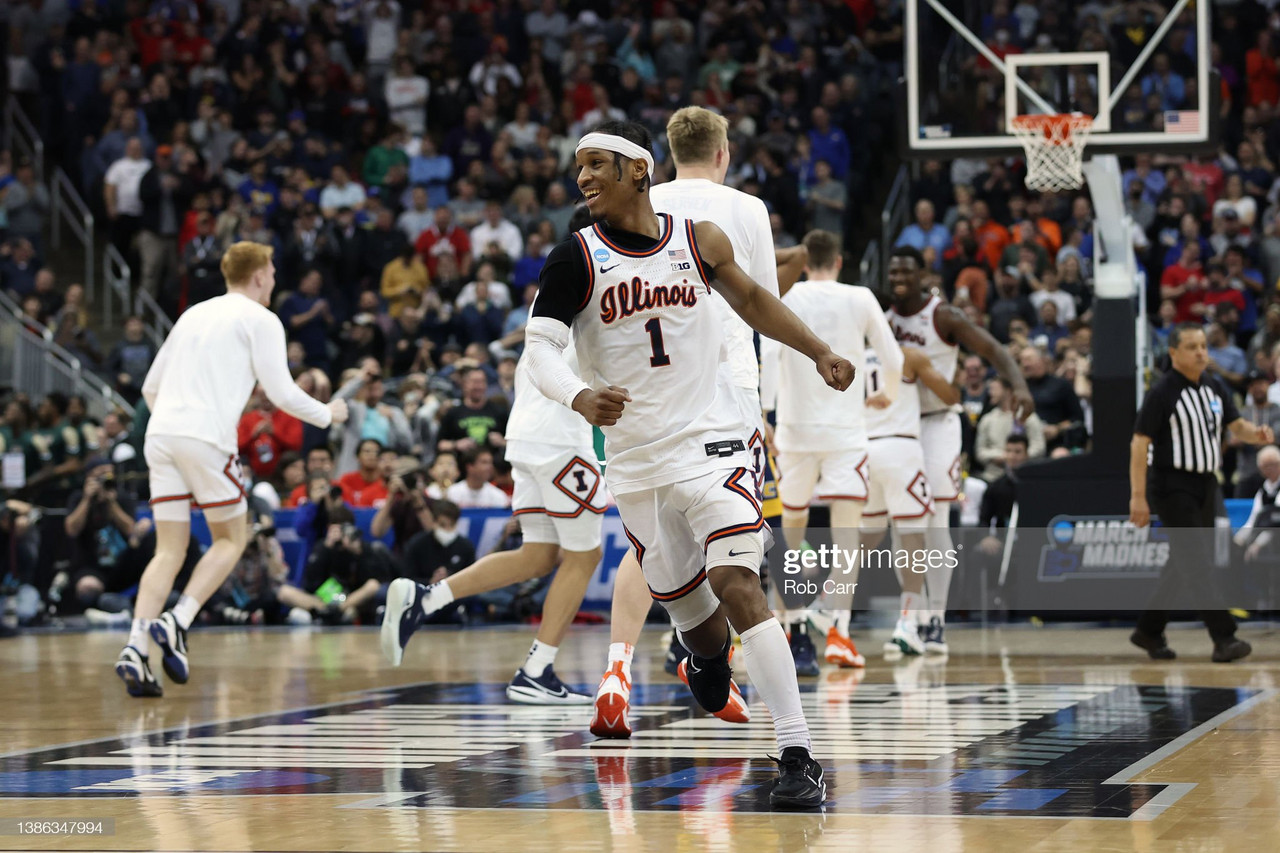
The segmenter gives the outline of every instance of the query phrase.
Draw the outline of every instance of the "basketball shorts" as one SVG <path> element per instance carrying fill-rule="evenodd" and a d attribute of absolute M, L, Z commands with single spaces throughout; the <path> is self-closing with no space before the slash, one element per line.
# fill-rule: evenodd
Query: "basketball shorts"
<path fill-rule="evenodd" d="M 150 503 L 155 521 L 189 522 L 191 505 L 201 510 L 209 522 L 223 522 L 247 512 L 247 502 L 243 487 L 239 456 L 225 452 L 203 440 L 181 436 L 159 435 L 145 437 L 144 456 L 149 469 Z"/>
<path fill-rule="evenodd" d="M 765 438 L 765 425 L 758 392 L 734 385 L 735 396 L 749 438 L 748 449 L 756 496 L 766 521 L 780 519 L 782 508 L 778 493 L 776 464 Z M 765 551 L 771 550 L 773 543 L 772 528 L 765 526 Z"/>
<path fill-rule="evenodd" d="M 595 462 L 570 450 L 560 456 L 541 464 L 512 462 L 514 486 L 512 512 L 519 520 L 524 542 L 556 544 L 567 551 L 586 552 L 601 546 L 602 516 L 606 508 L 606 491 L 604 483 Z"/>
<path fill-rule="evenodd" d="M 910 522 L 917 521 L 915 526 L 924 527 L 919 522 L 932 512 L 933 503 L 925 468 L 924 452 L 918 439 L 895 436 L 870 439 L 868 449 L 869 495 L 863 518 L 889 517 L 900 527 L 911 527 Z"/>
<path fill-rule="evenodd" d="M 868 493 L 867 472 L 868 457 L 865 445 L 861 448 L 826 451 L 779 452 L 777 460 L 780 474 L 778 489 L 784 509 L 799 511 L 807 509 L 814 498 L 822 501 L 839 500 L 866 501 Z"/>
<path fill-rule="evenodd" d="M 959 413 L 943 411 L 921 417 L 920 443 L 924 451 L 925 471 L 935 502 L 954 501 L 959 498 L 961 491 L 961 468 L 962 434 Z"/>
<path fill-rule="evenodd" d="M 628 539 L 634 549 L 652 597 L 662 604 L 679 630 L 693 629 L 712 615 L 719 604 L 707 581 L 707 572 L 721 565 L 741 565 L 757 571 L 764 557 L 763 530 L 765 523 L 752 487 L 750 470 L 743 468 L 717 470 L 682 482 L 616 496 L 617 507 Z"/>

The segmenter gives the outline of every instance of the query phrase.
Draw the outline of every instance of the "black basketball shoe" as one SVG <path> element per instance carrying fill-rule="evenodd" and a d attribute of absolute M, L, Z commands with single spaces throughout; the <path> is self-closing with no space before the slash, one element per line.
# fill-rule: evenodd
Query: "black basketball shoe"
<path fill-rule="evenodd" d="M 782 809 L 807 809 L 821 807 L 825 801 L 826 789 L 822 767 L 804 747 L 788 747 L 782 751 L 781 759 L 772 759 L 778 764 L 779 776 L 770 795 L 771 807 Z"/>
<path fill-rule="evenodd" d="M 729 659 L 732 642 L 731 638 L 727 638 L 725 645 L 719 655 L 714 658 L 703 658 L 691 653 L 687 659 L 686 672 L 690 690 L 698 704 L 709 713 L 715 714 L 723 709 L 729 700 L 732 675 Z"/>

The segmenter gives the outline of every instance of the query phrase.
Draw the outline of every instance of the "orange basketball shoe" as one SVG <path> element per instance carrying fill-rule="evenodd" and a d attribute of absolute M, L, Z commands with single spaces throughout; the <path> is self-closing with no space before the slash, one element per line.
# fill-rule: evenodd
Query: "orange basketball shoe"
<path fill-rule="evenodd" d="M 825 651 L 825 659 L 828 663 L 835 664 L 843 668 L 860 668 L 865 667 L 865 658 L 860 654 L 851 638 L 840 633 L 834 625 L 827 633 L 827 643 Z"/>
<path fill-rule="evenodd" d="M 597 737 L 609 739 L 627 739 L 632 735 L 628 719 L 631 683 L 623 671 L 622 661 L 614 661 L 602 678 L 595 697 L 593 714 L 590 726 L 590 732 Z"/>
<path fill-rule="evenodd" d="M 732 723 L 748 723 L 751 719 L 749 708 L 736 683 L 730 679 L 728 700 L 724 708 L 714 714 L 716 718 Z M 678 670 L 678 676 L 688 687 L 687 664 L 687 658 L 679 663 Z M 731 647 L 729 658 L 731 662 L 735 650 Z"/>

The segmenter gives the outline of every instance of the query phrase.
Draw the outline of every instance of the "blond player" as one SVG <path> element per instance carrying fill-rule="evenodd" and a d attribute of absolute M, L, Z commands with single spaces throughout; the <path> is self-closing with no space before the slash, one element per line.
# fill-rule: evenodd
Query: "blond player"
<path fill-rule="evenodd" d="M 173 327 L 147 374 L 142 391 L 151 412 L 144 445 L 156 533 L 156 551 L 142 576 L 129 640 L 114 666 L 132 696 L 162 696 L 162 689 L 149 668 L 149 636 L 162 650 L 164 671 L 174 683 L 185 684 L 189 676 L 187 630 L 207 598 L 221 586 L 246 546 L 248 528 L 241 517 L 248 511 L 238 461 L 236 426 L 256 382 L 277 407 L 321 429 L 347 420 L 346 402 L 337 399 L 325 406 L 296 386 L 287 367 L 285 328 L 269 307 L 276 281 L 271 247 L 242 241 L 229 248 L 220 262 L 228 293 L 187 309 Z M 191 505 L 202 510 L 214 540 L 196 566 L 175 608 L 160 614 L 189 547 Z"/>
<path fill-rule="evenodd" d="M 668 140 L 677 169 L 676 180 L 650 188 L 651 201 L 655 210 L 690 219 L 713 221 L 722 229 L 732 245 L 736 262 L 749 277 L 774 296 L 779 295 L 778 274 L 768 213 L 763 201 L 722 184 L 729 165 L 727 119 L 700 107 L 686 107 L 673 114 L 667 125 Z M 591 730 L 598 737 L 626 738 L 631 734 L 628 719 L 631 659 L 651 604 L 634 548 L 629 549 L 615 575 L 608 663 L 597 692 Z M 753 490 L 761 503 L 768 451 L 760 401 L 761 374 L 754 343 L 755 331 L 730 308 L 722 297 L 710 293 L 723 332 L 735 399 L 747 436 Z M 736 685 L 732 685 L 729 704 L 716 716 L 732 722 L 747 722 L 751 717 Z M 675 670 L 686 655 L 674 633 L 668 657 L 668 671 Z M 673 258 L 672 265 L 693 269 L 693 258 Z"/>
<path fill-rule="evenodd" d="M 825 342 L 848 355 L 858 371 L 862 369 L 866 341 L 882 355 L 882 387 L 865 400 L 862 382 L 844 394 L 812 381 L 793 352 L 770 343 L 762 348 L 762 360 L 777 359 L 779 366 L 775 442 L 777 446 L 784 528 L 794 548 L 809 522 L 809 504 L 814 497 L 830 502 L 831 525 L 846 552 L 857 552 L 863 506 L 867 498 L 867 438 L 864 409 L 890 406 L 898 392 L 902 371 L 902 355 L 880 305 L 869 289 L 837 282 L 842 265 L 839 237 L 829 232 L 814 229 L 803 238 L 808 251 L 807 280 L 795 284 L 782 300 Z M 838 578 L 840 594 L 826 596 L 826 604 L 833 613 L 834 625 L 828 633 L 828 659 L 843 666 L 862 666 L 865 662 L 848 635 L 853 586 L 859 574 L 856 564 Z M 797 653 L 797 672 L 817 675 L 817 664 L 810 650 L 807 661 Z M 796 637 L 807 630 L 807 619 L 792 621 L 792 651 L 797 650 Z M 809 663 L 808 673 L 801 665 Z"/>

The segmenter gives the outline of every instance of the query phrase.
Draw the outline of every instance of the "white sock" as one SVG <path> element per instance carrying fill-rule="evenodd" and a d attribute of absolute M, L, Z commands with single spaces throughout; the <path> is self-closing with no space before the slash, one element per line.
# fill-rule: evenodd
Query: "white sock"
<path fill-rule="evenodd" d="M 943 620 L 947 608 L 948 598 L 953 571 L 949 559 L 943 559 L 940 566 L 936 568 L 931 564 L 925 575 L 925 593 L 927 600 L 928 618 L 937 617 Z M 951 553 L 954 548 L 948 526 L 950 510 L 948 504 L 939 504 L 937 509 L 929 518 L 929 524 L 926 533 L 926 547 L 944 555 Z"/>
<path fill-rule="evenodd" d="M 609 647 L 608 656 L 608 664 L 611 665 L 615 662 L 622 662 L 622 672 L 628 683 L 631 681 L 631 664 L 634 652 L 634 648 L 631 644 L 625 643 L 611 643 Z"/>
<path fill-rule="evenodd" d="M 172 609 L 173 615 L 179 626 L 185 630 L 189 628 L 201 609 L 201 603 L 185 593 L 180 596 L 178 603 Z"/>
<path fill-rule="evenodd" d="M 921 616 L 921 609 L 924 603 L 924 599 L 922 593 L 909 592 L 903 591 L 900 596 L 900 619 L 910 622 L 912 624 L 918 624 Z"/>
<path fill-rule="evenodd" d="M 545 644 L 535 640 L 531 648 L 528 656 L 523 666 L 523 670 L 527 675 L 535 678 L 541 676 L 546 669 L 553 664 L 559 647 Z"/>
<path fill-rule="evenodd" d="M 743 654 L 750 679 L 772 717 L 779 749 L 796 746 L 811 750 L 811 740 L 801 703 L 794 661 L 782 627 L 775 619 L 769 619 L 742 633 Z"/>
<path fill-rule="evenodd" d="M 454 601 L 454 596 L 446 581 L 429 585 L 427 594 L 422 598 L 422 607 L 425 614 L 429 616 Z"/>
<path fill-rule="evenodd" d="M 149 645 L 150 641 L 149 632 L 149 628 L 150 620 L 138 618 L 134 618 L 132 621 L 128 644 L 136 649 L 142 656 L 149 656 Z"/>

